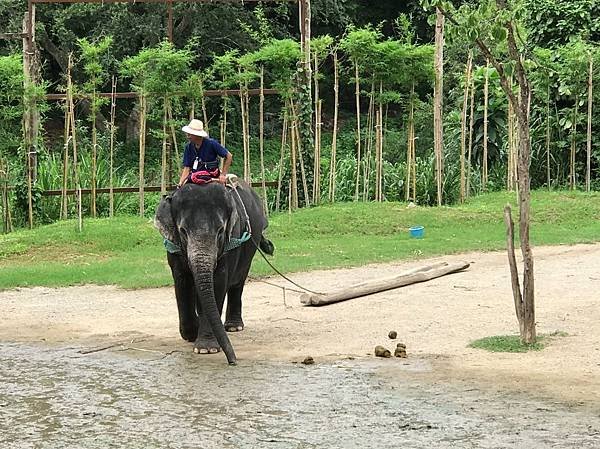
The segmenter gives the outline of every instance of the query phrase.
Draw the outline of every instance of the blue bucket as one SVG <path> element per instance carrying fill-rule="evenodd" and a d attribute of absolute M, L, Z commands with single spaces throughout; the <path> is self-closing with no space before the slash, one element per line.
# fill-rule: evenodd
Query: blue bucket
<path fill-rule="evenodd" d="M 424 227 L 422 226 L 414 226 L 410 228 L 409 229 L 410 237 L 419 239 L 423 238 L 424 234 Z"/>

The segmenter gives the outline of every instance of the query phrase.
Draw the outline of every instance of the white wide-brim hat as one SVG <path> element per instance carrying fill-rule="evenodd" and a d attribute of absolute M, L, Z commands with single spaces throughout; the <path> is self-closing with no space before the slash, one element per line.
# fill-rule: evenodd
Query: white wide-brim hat
<path fill-rule="evenodd" d="M 196 119 L 192 119 L 189 124 L 183 127 L 182 130 L 185 133 L 201 137 L 208 137 L 208 133 L 204 129 L 204 125 L 202 121 Z"/>

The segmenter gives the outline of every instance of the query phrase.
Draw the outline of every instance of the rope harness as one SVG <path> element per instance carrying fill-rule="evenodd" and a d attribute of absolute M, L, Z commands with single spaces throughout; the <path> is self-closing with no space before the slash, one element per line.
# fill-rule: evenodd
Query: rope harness
<path fill-rule="evenodd" d="M 236 195 L 243 212 L 243 217 L 245 220 L 245 229 L 240 238 L 232 238 L 224 245 L 223 253 L 226 253 L 241 246 L 252 238 L 252 231 L 249 217 L 246 208 L 237 189 L 237 178 L 229 177 L 228 175 L 226 187 L 232 190 Z M 165 238 L 164 237 L 163 243 L 168 253 L 175 254 L 182 254 L 182 249 L 173 242 Z"/>

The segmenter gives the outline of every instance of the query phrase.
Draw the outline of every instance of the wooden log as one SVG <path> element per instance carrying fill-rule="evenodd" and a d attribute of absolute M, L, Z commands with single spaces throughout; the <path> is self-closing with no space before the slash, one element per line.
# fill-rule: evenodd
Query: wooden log
<path fill-rule="evenodd" d="M 313 306 L 319 306 L 331 304 L 384 291 L 398 288 L 403 286 L 426 281 L 452 273 L 467 269 L 471 264 L 464 262 L 450 264 L 445 262 L 441 262 L 436 264 L 414 269 L 389 278 L 369 281 L 351 286 L 339 291 L 327 294 L 320 295 L 316 294 L 303 294 L 300 299 L 302 304 Z"/>

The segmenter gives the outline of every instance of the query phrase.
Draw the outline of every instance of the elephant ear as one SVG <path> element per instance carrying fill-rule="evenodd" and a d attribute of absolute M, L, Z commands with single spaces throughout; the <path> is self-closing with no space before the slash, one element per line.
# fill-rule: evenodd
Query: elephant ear
<path fill-rule="evenodd" d="M 166 239 L 178 245 L 179 243 L 179 239 L 172 213 L 171 196 L 163 196 L 157 208 L 154 220 L 154 224 L 162 236 Z"/>

